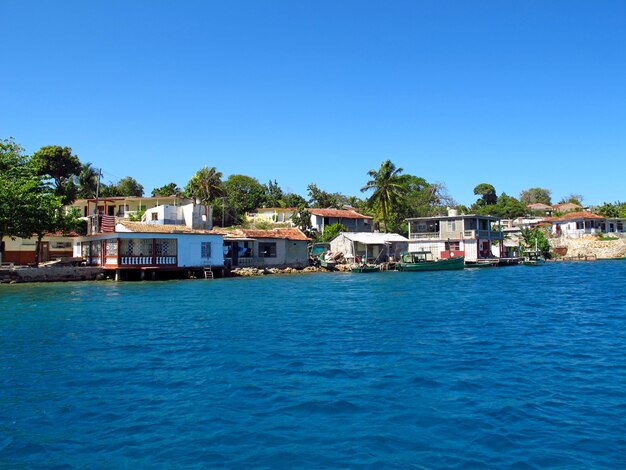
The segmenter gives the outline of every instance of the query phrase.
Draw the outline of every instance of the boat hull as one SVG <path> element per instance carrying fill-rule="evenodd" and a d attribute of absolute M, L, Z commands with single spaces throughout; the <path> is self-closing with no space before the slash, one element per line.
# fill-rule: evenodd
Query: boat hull
<path fill-rule="evenodd" d="M 354 273 L 365 273 L 380 272 L 380 270 L 378 266 L 356 266 L 351 268 L 351 272 Z"/>
<path fill-rule="evenodd" d="M 448 270 L 464 269 L 464 257 L 454 257 L 456 258 L 443 259 L 413 263 L 399 263 L 397 269 L 400 271 L 425 271 Z"/>

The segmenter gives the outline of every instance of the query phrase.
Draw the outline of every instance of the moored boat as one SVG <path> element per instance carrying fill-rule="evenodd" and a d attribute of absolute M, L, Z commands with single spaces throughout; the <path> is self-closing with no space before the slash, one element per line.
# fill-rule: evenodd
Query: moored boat
<path fill-rule="evenodd" d="M 401 255 L 400 261 L 397 265 L 397 269 L 400 271 L 420 271 L 443 270 L 449 270 L 464 269 L 464 257 L 455 257 L 443 259 L 433 259 L 431 251 L 420 251 L 418 252 L 403 252 Z"/>
<path fill-rule="evenodd" d="M 545 259 L 543 255 L 540 251 L 525 251 L 524 254 L 524 259 L 522 262 L 523 265 L 528 266 L 537 266 L 545 264 Z"/>
<path fill-rule="evenodd" d="M 380 268 L 378 265 L 368 264 L 355 264 L 351 266 L 351 272 L 354 273 L 365 273 L 380 272 Z"/>

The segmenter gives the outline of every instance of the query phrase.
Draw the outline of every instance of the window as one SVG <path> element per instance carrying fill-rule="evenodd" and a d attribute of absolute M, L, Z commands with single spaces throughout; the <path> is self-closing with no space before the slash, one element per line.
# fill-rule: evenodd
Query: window
<path fill-rule="evenodd" d="M 72 245 L 71 242 L 53 242 L 52 244 L 52 248 L 55 249 L 64 249 L 71 248 Z"/>
<path fill-rule="evenodd" d="M 211 243 L 209 242 L 201 242 L 201 257 L 204 258 L 210 258 L 211 256 Z"/>
<path fill-rule="evenodd" d="M 151 220 L 154 221 L 158 221 L 158 214 L 157 212 L 153 212 L 151 215 Z"/>
<path fill-rule="evenodd" d="M 458 241 L 454 242 L 447 242 L 447 250 L 452 251 L 460 251 L 460 242 Z"/>
<path fill-rule="evenodd" d="M 448 220 L 447 223 L 447 228 L 449 232 L 453 232 L 456 231 L 456 220 Z"/>
<path fill-rule="evenodd" d="M 276 257 L 276 243 L 274 242 L 267 242 L 265 243 L 259 243 L 259 253 L 261 257 Z"/>

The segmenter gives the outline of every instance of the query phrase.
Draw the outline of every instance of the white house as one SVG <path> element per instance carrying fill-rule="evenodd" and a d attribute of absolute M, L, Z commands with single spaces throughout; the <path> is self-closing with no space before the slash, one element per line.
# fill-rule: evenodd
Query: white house
<path fill-rule="evenodd" d="M 193 230 L 184 226 L 147 224 L 127 221 L 116 225 L 114 232 L 103 233 L 75 238 L 73 244 L 73 255 L 84 259 L 88 265 L 101 266 L 106 270 L 113 270 L 118 273 L 125 270 L 134 270 L 151 272 L 185 270 L 192 271 L 207 268 L 224 269 L 223 235 L 214 232 Z"/>
<path fill-rule="evenodd" d="M 212 208 L 197 204 L 189 203 L 184 205 L 171 205 L 169 204 L 156 206 L 146 210 L 142 217 L 142 222 L 149 224 L 172 225 L 184 225 L 189 228 L 198 229 L 212 229 Z"/>
<path fill-rule="evenodd" d="M 557 218 L 551 220 L 552 226 L 552 234 L 559 235 L 569 238 L 579 238 L 586 235 L 594 235 L 605 231 L 606 218 L 586 211 L 579 212 L 571 212 Z"/>
<path fill-rule="evenodd" d="M 456 210 L 449 209 L 447 216 L 437 216 L 406 219 L 409 225 L 409 251 L 430 251 L 435 259 L 440 258 L 444 259 L 459 256 L 464 256 L 466 262 L 478 262 L 479 260 L 499 257 L 498 250 L 492 250 L 493 245 L 501 243 L 504 239 L 499 218 L 490 216 L 458 214 Z"/>
<path fill-rule="evenodd" d="M 332 252 L 341 252 L 349 260 L 357 261 L 366 260 L 370 262 L 376 263 L 399 259 L 400 253 L 408 250 L 408 239 L 398 234 L 390 233 L 346 232 L 342 232 L 335 237 L 330 243 L 330 248 Z"/>

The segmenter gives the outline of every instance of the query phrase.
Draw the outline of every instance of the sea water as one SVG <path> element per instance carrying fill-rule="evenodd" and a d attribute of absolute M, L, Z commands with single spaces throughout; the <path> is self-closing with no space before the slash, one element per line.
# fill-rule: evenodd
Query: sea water
<path fill-rule="evenodd" d="M 255 278 L 160 282 L 31 284 L 0 286 L 0 468 L 361 468 L 626 468 L 626 262 L 613 261 L 418 273 L 314 274 Z"/>

